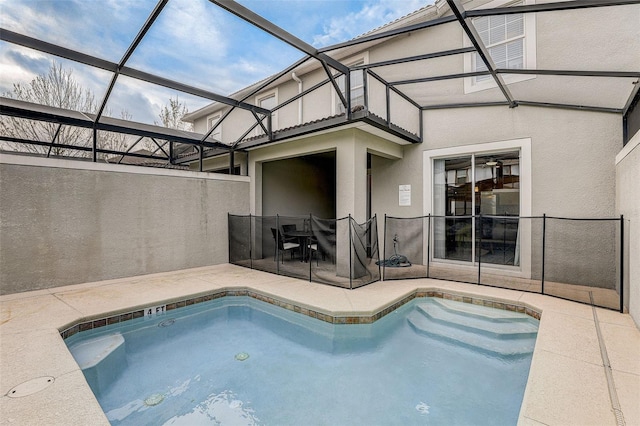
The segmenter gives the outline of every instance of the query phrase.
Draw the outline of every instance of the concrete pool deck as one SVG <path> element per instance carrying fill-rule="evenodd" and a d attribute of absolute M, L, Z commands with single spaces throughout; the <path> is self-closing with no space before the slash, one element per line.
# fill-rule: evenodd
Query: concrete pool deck
<path fill-rule="evenodd" d="M 0 424 L 33 425 L 92 425 L 109 424 L 78 366 L 60 336 L 61 331 L 74 324 L 226 290 L 247 290 L 291 304 L 333 316 L 371 316 L 418 291 L 436 290 L 458 295 L 529 307 L 543 313 L 519 421 L 519 425 L 616 425 L 616 402 L 612 402 L 611 393 L 616 395 L 625 425 L 640 425 L 640 332 L 629 315 L 532 293 L 429 279 L 419 279 L 379 282 L 354 290 L 348 290 L 266 273 L 227 264 L 165 273 L 119 279 L 0 296 Z M 32 394 L 29 385 L 20 386 L 18 394 L 24 392 L 25 396 L 11 398 L 8 394 L 17 386 L 41 377 L 53 377 L 51 384 Z"/>

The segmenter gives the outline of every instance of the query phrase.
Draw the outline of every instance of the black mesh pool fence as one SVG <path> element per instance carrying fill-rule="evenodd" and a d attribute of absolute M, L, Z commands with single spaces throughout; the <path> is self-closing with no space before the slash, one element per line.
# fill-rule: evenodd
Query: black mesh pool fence
<path fill-rule="evenodd" d="M 234 264 L 273 273 L 346 288 L 356 288 L 376 281 L 417 278 L 434 278 L 538 293 L 622 311 L 624 307 L 624 218 L 570 218 L 543 216 L 532 217 L 479 215 L 475 216 L 426 216 L 407 218 L 385 216 L 382 260 L 379 254 L 376 216 L 360 225 L 351 216 L 339 219 L 325 219 L 314 216 L 246 216 L 229 214 L 229 261 Z"/>
<path fill-rule="evenodd" d="M 377 220 L 375 216 L 366 222 L 359 224 L 350 216 L 338 219 L 324 219 L 312 215 L 304 216 L 273 216 L 235 215 L 229 214 L 229 263 L 263 271 L 351 289 L 377 281 L 381 278 L 378 249 Z"/>
<path fill-rule="evenodd" d="M 428 216 L 405 218 L 385 216 L 382 270 L 384 280 L 416 278 L 433 278 L 541 293 L 584 303 L 592 303 L 597 306 L 623 311 L 624 301 L 624 217 L 587 219 L 540 216 L 536 217 L 479 215 L 475 216 Z"/>

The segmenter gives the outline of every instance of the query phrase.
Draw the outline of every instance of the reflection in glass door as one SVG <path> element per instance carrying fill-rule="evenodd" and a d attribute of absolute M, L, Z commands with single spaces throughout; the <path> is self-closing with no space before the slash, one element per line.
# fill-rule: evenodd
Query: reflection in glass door
<path fill-rule="evenodd" d="M 473 182 L 472 171 L 472 156 L 467 156 L 449 159 L 436 159 L 434 165 L 434 215 L 437 216 L 434 221 L 434 229 L 435 235 L 434 248 L 435 258 L 467 261 L 471 261 L 473 248 L 473 226 L 472 218 L 474 201 L 472 195 Z"/>
<path fill-rule="evenodd" d="M 478 260 L 480 256 L 483 263 L 488 263 L 519 266 L 519 237 L 520 189 L 519 151 L 504 153 L 478 154 L 434 160 L 434 232 L 434 258 L 469 262 Z M 473 243 L 481 241 L 479 245 Z"/>

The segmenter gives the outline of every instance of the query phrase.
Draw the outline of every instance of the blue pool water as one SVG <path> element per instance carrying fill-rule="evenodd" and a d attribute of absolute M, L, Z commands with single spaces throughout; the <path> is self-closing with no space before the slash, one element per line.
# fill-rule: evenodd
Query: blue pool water
<path fill-rule="evenodd" d="M 171 311 L 153 319 L 140 319 L 76 334 L 66 340 L 110 422 L 115 425 L 218 425 L 503 425 L 516 424 L 526 383 L 537 330 L 537 321 L 525 315 L 439 299 L 415 299 L 373 324 L 363 325 L 333 325 L 246 297 L 227 297 Z"/>

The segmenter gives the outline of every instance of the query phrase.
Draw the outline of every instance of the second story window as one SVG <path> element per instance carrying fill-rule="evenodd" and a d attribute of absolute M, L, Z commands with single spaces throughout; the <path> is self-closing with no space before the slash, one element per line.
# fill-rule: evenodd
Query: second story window
<path fill-rule="evenodd" d="M 473 23 L 497 68 L 503 68 L 520 69 L 524 68 L 524 40 L 525 36 L 524 25 L 524 18 L 522 14 L 488 16 L 475 19 Z M 487 67 L 476 52 L 475 61 L 475 71 L 486 71 Z M 488 75 L 476 77 L 476 81 L 481 81 L 492 78 Z"/>
<path fill-rule="evenodd" d="M 207 118 L 207 130 L 211 130 L 220 120 L 221 116 L 220 114 L 216 114 Z M 214 139 L 218 141 L 222 141 L 222 125 L 219 125 L 211 134 L 210 136 Z"/>
<path fill-rule="evenodd" d="M 276 92 L 261 95 L 256 98 L 256 104 L 260 107 L 266 109 L 271 110 L 277 106 L 277 101 Z M 272 130 L 277 130 L 277 112 L 273 112 L 271 115 L 272 125 Z M 256 135 L 263 135 L 264 132 L 261 126 L 257 126 L 255 132 Z M 266 119 L 263 121 L 263 125 L 268 129 L 268 124 Z"/>
<path fill-rule="evenodd" d="M 357 70 L 350 73 L 350 81 L 351 109 L 359 105 L 364 106 L 364 79 L 362 70 Z M 345 112 L 345 107 L 340 99 L 340 97 L 336 96 L 336 113 L 341 114 Z M 341 75 L 336 81 L 343 95 L 345 95 L 345 76 Z M 350 64 L 350 67 L 363 65 L 365 60 L 360 60 L 360 61 Z"/>
<path fill-rule="evenodd" d="M 485 47 L 497 69 L 536 69 L 536 13 L 515 13 L 503 15 L 485 16 L 472 19 L 472 23 L 477 32 L 481 42 Z M 464 78 L 464 91 L 466 94 L 497 87 L 496 83 L 490 74 L 480 76 Z M 464 72 L 478 72 L 487 71 L 487 67 L 477 53 L 465 53 L 464 66 Z M 522 0 L 516 1 L 494 0 L 483 5 L 482 8 L 508 7 L 534 4 L 534 0 Z M 506 85 L 536 78 L 533 74 L 502 74 L 502 78 Z M 464 46 L 471 46 L 471 41 L 464 35 Z"/>

